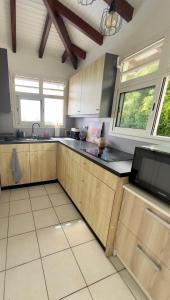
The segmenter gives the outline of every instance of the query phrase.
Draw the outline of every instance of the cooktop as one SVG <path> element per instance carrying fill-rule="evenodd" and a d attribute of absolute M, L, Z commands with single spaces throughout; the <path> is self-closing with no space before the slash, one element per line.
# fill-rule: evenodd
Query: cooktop
<path fill-rule="evenodd" d="M 101 159 L 102 160 L 108 162 L 125 161 L 131 160 L 133 159 L 133 155 L 130 154 L 113 148 L 105 147 L 104 149 L 94 148 L 86 149 L 82 149 L 83 151 L 92 155 L 96 157 Z"/>

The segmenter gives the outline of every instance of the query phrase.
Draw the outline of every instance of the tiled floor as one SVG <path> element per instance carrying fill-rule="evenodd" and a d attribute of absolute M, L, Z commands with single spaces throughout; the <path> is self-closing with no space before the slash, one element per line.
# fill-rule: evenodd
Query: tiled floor
<path fill-rule="evenodd" d="M 25 188 L 8 191 L 3 191 L 0 198 L 0 300 L 57 300 L 61 299 L 70 300 L 136 300 L 130 290 L 132 284 L 125 284 L 122 278 L 127 276 L 123 273 L 120 277 L 120 272 L 124 271 L 114 259 L 115 266 L 106 258 L 103 250 L 67 196 L 64 192 L 59 184 L 48 184 L 48 185 Z"/>

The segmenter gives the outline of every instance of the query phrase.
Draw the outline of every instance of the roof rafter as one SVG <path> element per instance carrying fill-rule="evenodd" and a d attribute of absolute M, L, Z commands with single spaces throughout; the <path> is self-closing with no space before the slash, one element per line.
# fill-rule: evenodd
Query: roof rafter
<path fill-rule="evenodd" d="M 48 0 L 57 12 L 61 15 L 68 20 L 82 32 L 91 39 L 98 44 L 101 45 L 103 44 L 103 35 L 91 26 L 85 21 L 72 11 L 57 0 Z"/>
<path fill-rule="evenodd" d="M 52 22 L 52 20 L 48 13 L 47 14 L 46 19 L 43 32 L 40 45 L 39 50 L 39 58 L 42 58 L 45 50 L 45 48 L 49 34 L 51 28 Z"/>
<path fill-rule="evenodd" d="M 77 57 L 74 54 L 71 49 L 71 46 L 72 44 L 69 36 L 65 25 L 61 16 L 55 11 L 54 6 L 54 2 L 52 3 L 51 1 L 47 0 L 43 0 L 44 3 L 55 27 L 64 45 L 65 49 L 66 50 L 74 68 L 77 69 L 78 63 Z"/>
<path fill-rule="evenodd" d="M 16 47 L 17 49 L 16 44 L 16 0 L 10 0 L 10 9 L 11 25 L 11 29 L 12 45 L 12 50 L 15 54 L 16 52 Z"/>

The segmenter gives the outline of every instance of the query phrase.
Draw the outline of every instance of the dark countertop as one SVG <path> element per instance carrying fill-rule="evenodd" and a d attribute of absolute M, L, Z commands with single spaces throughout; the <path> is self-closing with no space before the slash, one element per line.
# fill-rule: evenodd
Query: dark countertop
<path fill-rule="evenodd" d="M 132 161 L 132 160 L 125 161 L 109 162 L 104 161 L 82 150 L 82 149 L 86 149 L 87 150 L 92 148 L 97 149 L 98 147 L 97 145 L 92 143 L 79 141 L 78 140 L 74 140 L 70 138 L 53 138 L 49 139 L 36 140 L 28 139 L 18 139 L 10 141 L 0 141 L 0 144 L 9 144 L 38 143 L 55 143 L 59 142 L 66 146 L 67 147 L 93 162 L 104 168 L 110 172 L 120 177 L 125 177 L 129 175 L 131 171 Z"/>

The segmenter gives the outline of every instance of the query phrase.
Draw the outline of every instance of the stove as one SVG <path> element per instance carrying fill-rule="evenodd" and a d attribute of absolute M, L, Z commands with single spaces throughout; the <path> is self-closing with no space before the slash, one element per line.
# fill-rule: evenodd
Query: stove
<path fill-rule="evenodd" d="M 82 149 L 82 150 L 87 153 L 91 154 L 91 155 L 96 157 L 102 160 L 107 162 L 111 162 L 126 161 L 131 160 L 133 159 L 133 155 L 130 154 L 113 148 L 106 147 L 103 149 L 96 148 Z"/>

